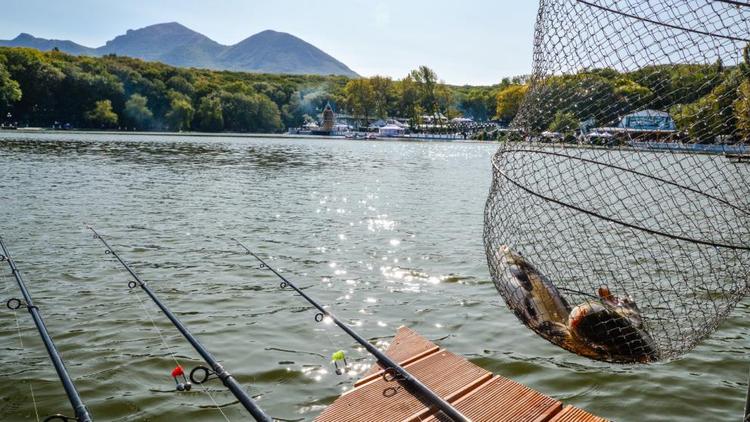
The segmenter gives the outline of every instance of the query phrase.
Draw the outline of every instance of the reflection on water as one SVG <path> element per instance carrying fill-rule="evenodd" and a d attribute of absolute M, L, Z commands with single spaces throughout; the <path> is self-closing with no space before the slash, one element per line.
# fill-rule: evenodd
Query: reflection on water
<path fill-rule="evenodd" d="M 333 325 L 314 323 L 311 307 L 289 292 L 278 290 L 278 280 L 242 255 L 229 237 L 240 237 L 369 338 L 384 348 L 398 326 L 407 325 L 489 370 L 513 378 L 560 399 L 620 421 L 731 420 L 741 413 L 747 364 L 747 306 L 741 305 L 719 332 L 683 360 L 647 368 L 604 365 L 573 356 L 532 335 L 501 303 L 487 272 L 482 241 L 482 210 L 489 186 L 492 145 L 304 140 L 88 135 L 44 135 L 2 134 L 0 138 L 0 233 L 7 239 L 76 381 L 97 420 L 208 421 L 223 420 L 215 401 L 230 420 L 247 420 L 247 415 L 218 382 L 182 395 L 171 392 L 173 356 L 187 368 L 199 363 L 197 355 L 141 293 L 127 289 L 128 277 L 86 232 L 82 222 L 94 223 L 195 333 L 273 416 L 290 420 L 310 420 L 368 369 L 373 360 Z M 41 416 L 67 410 L 65 398 L 27 313 L 0 312 L 1 411 L 5 420 L 35 420 L 30 385 Z M 335 376 L 329 356 L 344 349 L 351 369 L 347 375 Z M 19 294 L 7 273 L 0 278 L 0 299 Z M 21 347 L 15 319 L 21 328 Z"/>

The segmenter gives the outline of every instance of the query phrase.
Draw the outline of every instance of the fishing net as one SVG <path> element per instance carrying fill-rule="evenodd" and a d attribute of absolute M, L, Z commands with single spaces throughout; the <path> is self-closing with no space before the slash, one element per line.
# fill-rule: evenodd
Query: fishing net
<path fill-rule="evenodd" d="M 750 138 L 750 76 L 747 47 L 750 40 L 750 5 L 746 2 L 696 0 L 541 0 L 536 27 L 533 70 L 527 92 L 513 125 L 515 135 L 504 141 L 493 159 L 493 181 L 485 212 L 485 246 L 492 279 L 507 305 L 526 326 L 558 346 L 596 360 L 625 363 L 644 363 L 674 358 L 694 348 L 699 341 L 713 332 L 748 291 L 750 252 L 750 164 L 743 163 Z"/>

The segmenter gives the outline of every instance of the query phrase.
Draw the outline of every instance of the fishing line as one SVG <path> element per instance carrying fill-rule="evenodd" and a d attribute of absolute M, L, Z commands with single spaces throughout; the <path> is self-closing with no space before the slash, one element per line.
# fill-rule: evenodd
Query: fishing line
<path fill-rule="evenodd" d="M 134 294 L 149 320 L 152 326 L 159 336 L 165 348 L 177 367 L 183 367 L 173 350 L 173 348 L 167 341 L 161 330 L 159 328 L 145 303 L 138 292 L 134 292 Z M 221 407 L 214 398 L 207 387 L 202 384 L 198 384 L 202 391 L 209 397 L 211 401 L 227 422 L 231 422 L 230 420 Z M 127 271 L 120 266 L 116 266 L 116 271 L 123 272 L 128 275 Z"/>
<path fill-rule="evenodd" d="M 257 421 L 266 422 L 273 421 L 263 410 L 259 408 L 253 399 L 231 373 L 227 371 L 224 367 L 199 341 L 196 337 L 192 335 L 185 324 L 159 299 L 151 288 L 135 272 L 94 228 L 89 225 L 85 226 L 94 234 L 94 239 L 99 241 L 106 247 L 105 254 L 112 255 L 134 280 L 128 282 L 128 287 L 132 289 L 139 288 L 143 290 L 201 357 L 208 366 L 197 366 L 190 373 L 190 380 L 196 384 L 203 384 L 213 377 L 220 379 L 242 405 Z M 172 372 L 178 391 L 189 390 L 191 384 L 187 382 L 187 377 L 179 365 Z M 184 379 L 185 383 L 179 383 L 177 377 Z"/>
<path fill-rule="evenodd" d="M 23 350 L 23 343 L 18 319 L 15 311 L 23 307 L 28 310 L 45 347 L 50 360 L 64 389 L 75 415 L 73 418 L 58 413 L 46 418 L 45 421 L 58 420 L 66 421 L 91 422 L 92 418 L 81 398 L 70 375 L 67 370 L 61 355 L 47 329 L 39 308 L 34 303 L 31 295 L 12 256 L 1 237 L 0 238 L 0 262 L 6 261 L 16 282 L 23 298 L 10 298 L 6 303 L 6 307 L 13 310 L 20 342 Z M 33 389 L 33 384 L 29 383 L 36 416 L 39 421 L 38 407 Z"/>
<path fill-rule="evenodd" d="M 463 415 L 460 411 L 421 382 L 404 368 L 373 345 L 347 325 L 341 321 L 332 313 L 298 287 L 274 268 L 270 266 L 261 258 L 237 239 L 232 239 L 247 253 L 258 261 L 261 269 L 268 270 L 275 274 L 282 281 L 279 285 L 281 289 L 291 288 L 319 311 L 315 316 L 315 322 L 321 322 L 327 317 L 370 353 L 386 368 L 383 373 L 383 379 L 387 381 L 395 381 L 402 384 L 413 396 L 421 401 L 430 403 L 445 414 L 449 418 L 456 422 L 470 422 L 470 419 Z"/>
<path fill-rule="evenodd" d="M 32 381 L 29 379 L 28 381 L 33 405 L 36 418 L 37 422 L 41 421 L 40 420 L 37 404 L 33 388 Z M 19 340 L 22 350 L 25 350 L 25 347 L 22 338 L 19 320 L 17 316 L 17 311 L 13 309 L 14 319 L 15 317 L 16 324 Z"/>
<path fill-rule="evenodd" d="M 155 329 L 161 340 L 163 345 L 166 347 L 169 354 L 177 367 L 183 367 L 179 361 L 170 344 L 169 345 L 161 330 L 159 329 L 147 307 L 145 302 L 141 298 L 139 293 L 135 292 L 135 295 L 144 311 L 149 319 L 153 328 Z M 227 422 L 231 422 L 230 420 L 221 407 L 216 401 L 206 386 L 202 384 L 198 384 L 202 391 L 208 396 L 215 407 L 217 409 Z"/>

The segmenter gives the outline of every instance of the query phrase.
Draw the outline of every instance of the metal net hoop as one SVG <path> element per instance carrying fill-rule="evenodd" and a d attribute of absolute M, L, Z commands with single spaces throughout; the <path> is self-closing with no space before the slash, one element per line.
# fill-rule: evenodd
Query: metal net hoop
<path fill-rule="evenodd" d="M 750 165 L 734 162 L 731 157 L 749 152 L 746 145 L 750 140 L 750 76 L 747 47 L 750 42 L 750 4 L 730 1 L 688 0 L 541 0 L 536 26 L 533 71 L 526 96 L 512 125 L 516 135 L 502 143 L 493 160 L 493 180 L 485 211 L 485 246 L 491 276 L 507 305 L 525 325 L 556 345 L 593 359 L 624 363 L 666 360 L 683 355 L 712 333 L 748 292 L 750 253 Z"/>

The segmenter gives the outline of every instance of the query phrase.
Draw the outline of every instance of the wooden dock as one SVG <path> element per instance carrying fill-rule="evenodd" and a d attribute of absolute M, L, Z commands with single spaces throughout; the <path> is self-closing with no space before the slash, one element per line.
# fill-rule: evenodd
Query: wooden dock
<path fill-rule="evenodd" d="M 474 422 L 606 422 L 606 420 L 571 406 L 565 406 L 560 402 L 504 377 L 495 375 L 432 343 L 406 327 L 401 327 L 385 353 L 402 365 L 414 376 L 440 396 L 449 402 Z M 345 393 L 330 405 L 316 420 L 320 422 L 341 422 L 346 421 L 381 422 L 451 421 L 444 414 L 410 394 L 399 382 L 386 374 L 380 364 L 376 364 L 355 384 L 355 388 Z"/>

